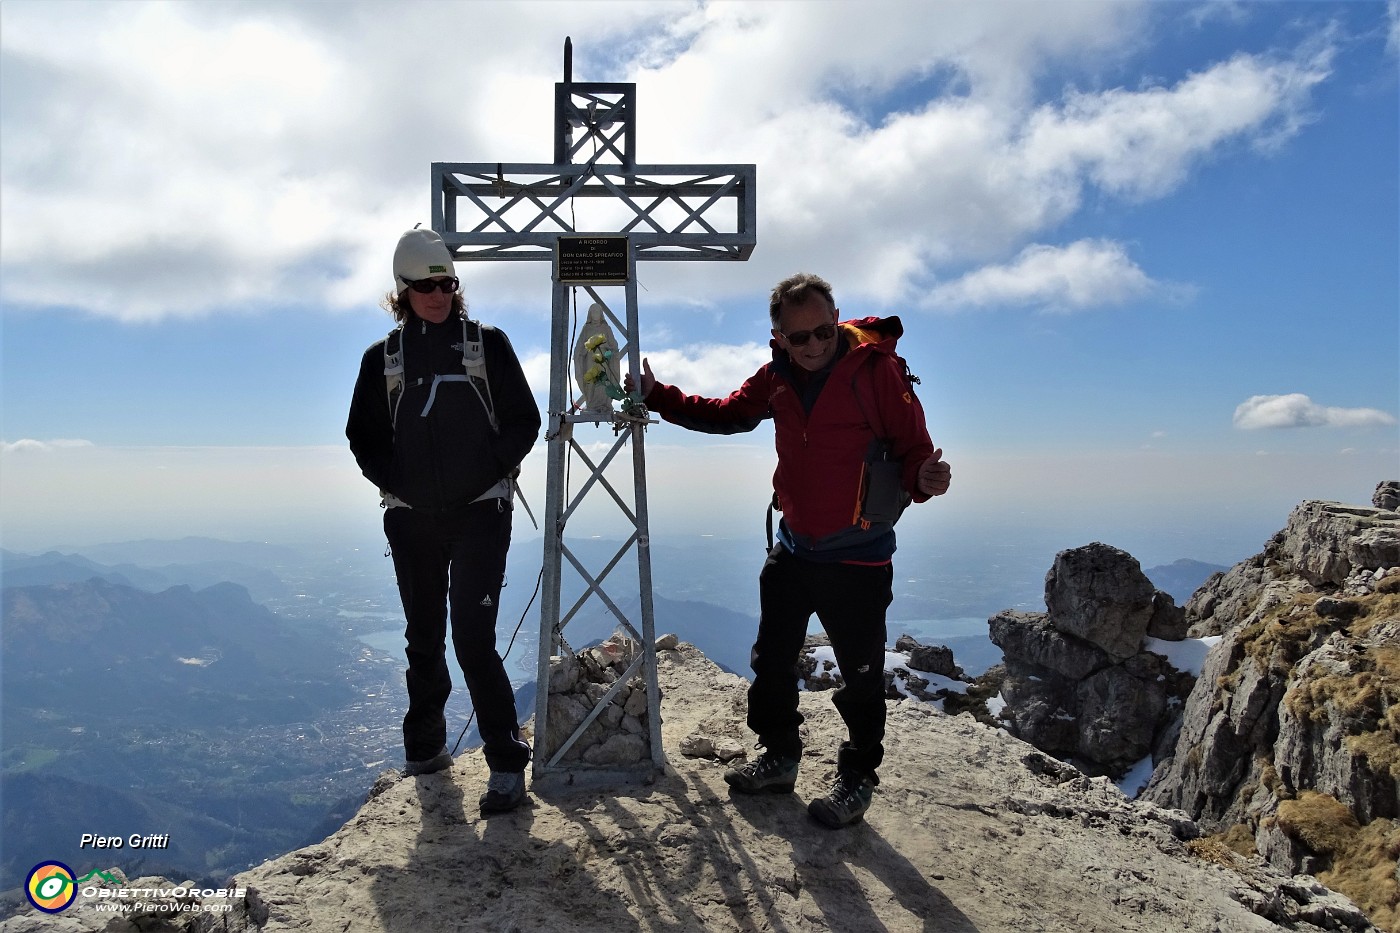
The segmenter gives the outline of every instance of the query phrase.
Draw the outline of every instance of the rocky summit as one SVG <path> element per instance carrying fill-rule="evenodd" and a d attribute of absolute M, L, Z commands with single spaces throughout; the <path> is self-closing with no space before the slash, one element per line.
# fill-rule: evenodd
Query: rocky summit
<path fill-rule="evenodd" d="M 863 823 L 832 832 L 808 818 L 806 804 L 829 788 L 843 728 L 828 691 L 801 694 L 806 749 L 794 795 L 731 796 L 722 776 L 728 764 L 756 753 L 744 723 L 747 681 L 724 671 L 691 645 L 666 635 L 657 644 L 665 768 L 645 784 L 535 788 L 520 810 L 483 819 L 474 805 L 488 774 L 479 751 L 465 753 L 447 771 L 411 778 L 385 771 L 356 815 L 323 841 L 241 872 L 215 893 L 156 878 L 127 880 L 114 865 L 61 914 L 22 912 L 0 923 L 2 933 L 181 930 L 190 933 L 417 933 L 421 931 L 1091 931 L 1398 931 L 1400 732 L 1400 484 L 1383 484 L 1372 507 L 1303 502 L 1262 553 L 1210 579 L 1182 608 L 1147 582 L 1131 555 L 1099 543 L 1059 554 L 1046 580 L 1046 614 L 1002 613 L 989 623 L 1005 654 L 1002 718 L 892 690 L 883 778 Z M 1189 636 L 1214 641 L 1198 679 L 1174 670 L 1154 648 Z M 1107 777 L 1146 754 L 1156 762 L 1150 786 L 1138 800 L 1126 798 Z M 909 668 L 957 678 L 952 658 L 909 645 Z"/>
<path fill-rule="evenodd" d="M 1079 933 L 1238 931 L 1374 930 L 1354 904 L 1308 876 L 1293 877 L 1200 838 L 1196 824 L 1183 813 L 1127 799 L 1105 777 L 1093 778 L 966 714 L 948 716 L 916 698 L 890 702 L 888 753 L 873 805 L 862 824 L 836 832 L 809 819 L 805 804 L 828 788 L 842 728 L 827 691 L 802 694 L 807 746 L 795 795 L 730 796 L 717 750 L 737 746 L 751 755 L 753 738 L 743 726 L 747 681 L 723 671 L 686 642 L 658 653 L 668 767 L 647 785 L 534 792 L 520 811 L 481 819 L 474 804 L 488 773 L 478 751 L 462 755 L 448 771 L 410 779 L 386 771 L 357 815 L 325 840 L 236 875 L 223 897 L 207 897 L 198 905 L 216 912 L 177 912 L 179 889 L 134 921 L 92 909 L 90 898 L 53 917 L 26 912 L 0 924 L 5 933 L 49 931 L 187 930 L 196 933 L 526 931 L 1073 931 Z M 171 883 L 142 878 L 128 886 L 156 890 Z"/>

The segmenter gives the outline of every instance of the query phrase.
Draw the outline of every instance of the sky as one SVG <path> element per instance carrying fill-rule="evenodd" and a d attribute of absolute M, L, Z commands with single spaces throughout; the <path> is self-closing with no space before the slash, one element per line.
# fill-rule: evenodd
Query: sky
<path fill-rule="evenodd" d="M 576 81 L 636 82 L 639 162 L 756 165 L 757 245 L 747 262 L 641 264 L 641 347 L 660 379 L 701 394 L 726 395 L 768 358 L 767 292 L 781 277 L 808 270 L 831 280 L 844 317 L 898 314 L 932 435 L 954 467 L 953 490 L 900 523 L 907 535 L 993 539 L 1041 533 L 1069 547 L 1104 539 L 1150 562 L 1187 557 L 1230 564 L 1255 552 L 1304 498 L 1368 503 L 1377 481 L 1400 477 L 1400 5 L 1395 2 L 758 2 L 107 3 L 4 0 L 0 15 L 0 545 L 15 550 L 187 534 L 276 541 L 378 539 L 377 495 L 345 449 L 343 426 L 360 354 L 392 324 L 381 306 L 399 233 L 431 218 L 431 162 L 550 162 L 553 96 L 570 35 Z M 646 437 L 652 535 L 757 537 L 773 461 L 771 428 L 718 439 L 657 425 Z M 458 263 L 472 314 L 508 333 L 546 409 L 551 284 L 548 263 Z M 544 442 L 526 460 L 525 491 L 536 513 L 544 503 Z M 620 527 L 606 508 L 573 521 L 602 535 Z M 579 437 L 600 450 L 611 432 L 584 426 Z"/>

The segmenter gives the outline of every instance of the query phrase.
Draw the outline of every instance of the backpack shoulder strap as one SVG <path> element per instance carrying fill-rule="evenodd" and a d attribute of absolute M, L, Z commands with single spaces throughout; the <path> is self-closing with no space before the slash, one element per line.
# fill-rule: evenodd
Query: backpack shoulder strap
<path fill-rule="evenodd" d="M 874 370 L 877 358 L 874 353 L 870 353 L 865 361 L 853 372 L 851 382 L 851 392 L 864 420 L 878 440 L 884 441 L 888 440 L 883 423 L 877 424 L 861 401 L 861 381 L 869 383 L 870 398 L 873 410 L 878 417 L 879 411 L 879 400 L 875 391 Z M 862 380 L 861 375 L 868 372 L 867 378 Z"/>
<path fill-rule="evenodd" d="M 499 431 L 486 364 L 484 349 L 484 332 L 487 328 L 478 322 L 463 315 L 462 363 L 470 384 L 477 393 L 486 411 L 493 431 Z"/>
<path fill-rule="evenodd" d="M 396 424 L 398 407 L 403 391 L 404 368 L 402 348 L 402 325 L 389 333 L 384 342 L 384 371 L 387 399 L 392 423 Z"/>
<path fill-rule="evenodd" d="M 874 371 L 879 359 L 878 354 L 870 353 L 866 361 L 852 374 L 851 389 L 857 405 L 863 416 L 879 439 L 888 440 L 882 423 L 877 425 L 865 410 L 865 406 L 861 403 L 859 384 L 861 373 L 868 369 L 872 401 L 875 412 L 879 414 L 879 400 L 875 395 L 875 380 Z M 907 361 L 896 352 L 891 355 L 903 379 L 906 389 L 912 390 L 914 385 L 921 383 L 921 379 L 910 371 Z"/>

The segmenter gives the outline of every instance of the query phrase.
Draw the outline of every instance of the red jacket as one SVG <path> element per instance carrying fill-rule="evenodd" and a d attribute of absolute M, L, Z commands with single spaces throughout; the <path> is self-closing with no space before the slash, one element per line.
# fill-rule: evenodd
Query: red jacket
<path fill-rule="evenodd" d="M 789 357 L 773 340 L 773 361 L 763 366 L 736 391 L 724 399 L 685 396 L 678 388 L 658 383 L 645 400 L 649 408 L 671 423 L 709 433 L 734 433 L 751 430 L 766 418 L 773 418 L 778 462 L 772 483 L 789 537 L 800 551 L 835 552 L 845 559 L 887 559 L 894 548 L 892 523 L 871 526 L 860 521 L 868 451 L 877 437 L 891 442 L 893 457 L 902 460 L 902 485 L 915 502 L 929 498 L 917 489 L 917 470 L 933 451 L 922 408 L 895 353 L 896 340 L 903 332 L 898 317 L 870 318 L 839 323 L 839 336 L 844 340 L 810 409 L 804 405 Z"/>

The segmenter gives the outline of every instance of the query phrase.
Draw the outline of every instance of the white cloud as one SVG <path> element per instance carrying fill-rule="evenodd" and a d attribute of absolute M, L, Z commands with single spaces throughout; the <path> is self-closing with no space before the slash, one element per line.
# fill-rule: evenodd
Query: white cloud
<path fill-rule="evenodd" d="M 1180 184 L 1191 167 L 1222 144 L 1240 138 L 1273 145 L 1293 135 L 1306 122 L 1310 90 L 1328 76 L 1331 50 L 1326 48 L 1304 58 L 1275 61 L 1243 54 L 1188 77 L 1172 87 L 1154 87 L 1133 91 L 1121 88 L 1098 93 L 1070 92 L 1061 108 L 1043 108 L 1031 117 L 1026 134 L 1025 158 L 1044 173 L 1082 173 L 1104 190 L 1135 200 L 1159 197 Z"/>
<path fill-rule="evenodd" d="M 687 394 L 715 397 L 724 397 L 737 389 L 762 366 L 773 358 L 769 346 L 750 342 L 740 345 L 696 345 L 673 349 L 651 350 L 646 357 L 658 381 L 677 386 Z"/>
<path fill-rule="evenodd" d="M 528 383 L 536 395 L 548 399 L 551 374 L 551 355 L 549 351 L 539 351 L 520 357 L 520 363 Z"/>
<path fill-rule="evenodd" d="M 951 310 L 980 309 L 1003 307 L 1032 307 L 1061 311 L 1121 305 L 1148 294 L 1158 286 L 1128 257 L 1122 245 L 1106 241 L 1081 240 L 1066 247 L 1035 245 L 1027 247 L 1009 264 L 986 266 L 953 281 L 935 286 L 924 302 L 926 307 Z"/>
<path fill-rule="evenodd" d="M 47 453 L 59 450 L 90 447 L 94 446 L 90 441 L 78 439 L 55 439 L 44 441 L 28 438 L 23 438 L 13 442 L 0 441 L 0 454 L 7 455 L 29 453 Z"/>
<path fill-rule="evenodd" d="M 1249 430 L 1310 427 L 1378 427 L 1391 426 L 1397 423 L 1395 417 L 1381 410 L 1369 408 L 1346 408 L 1322 406 L 1314 402 L 1305 394 L 1294 393 L 1285 395 L 1255 395 L 1241 403 L 1234 412 L 1233 423 L 1237 429 Z"/>
<path fill-rule="evenodd" d="M 1207 0 L 1192 8 L 1187 19 L 1199 29 L 1212 22 L 1219 21 L 1236 24 L 1248 21 L 1250 4 L 1241 0 Z"/>
<path fill-rule="evenodd" d="M 428 217 L 430 161 L 547 161 L 552 151 L 552 93 L 561 71 L 558 35 L 574 35 L 577 79 L 638 81 L 640 158 L 646 163 L 753 162 L 759 166 L 759 240 L 764 262 L 730 265 L 721 276 L 707 263 L 652 263 L 646 272 L 652 301 L 764 291 L 778 275 L 804 268 L 820 270 L 844 292 L 887 302 L 913 301 L 944 270 L 1004 260 L 1076 213 L 1090 188 L 1135 201 L 1164 195 L 1225 145 L 1286 139 L 1307 117 L 1311 90 L 1327 76 L 1327 50 L 1282 59 L 1240 55 L 1163 86 L 1032 96 L 1047 72 L 1093 77 L 1141 44 L 1153 6 L 1134 2 L 950 4 L 901 3 L 698 3 L 292 4 L 90 4 L 78 18 L 51 4 L 4 4 L 0 57 L 4 70 L 0 300 L 9 305 L 74 306 L 130 321 L 290 304 L 347 309 L 373 304 L 389 284 L 388 255 L 400 231 Z M 474 267 L 471 287 L 501 305 L 538 306 L 538 292 L 511 262 Z M 417 47 L 398 38 L 452 31 L 426 82 Z M 78 247 L 84 261 L 57 283 L 50 272 L 53 258 Z M 1122 263 L 1107 283 L 1120 289 L 1136 287 Z M 1081 293 L 1067 283 L 1058 298 L 1073 308 Z M 822 49 L 817 62 L 793 49 Z"/>
<path fill-rule="evenodd" d="M 1400 54 L 1400 0 L 1389 0 L 1387 11 L 1388 15 L 1388 30 L 1387 47 L 1391 54 Z"/>

